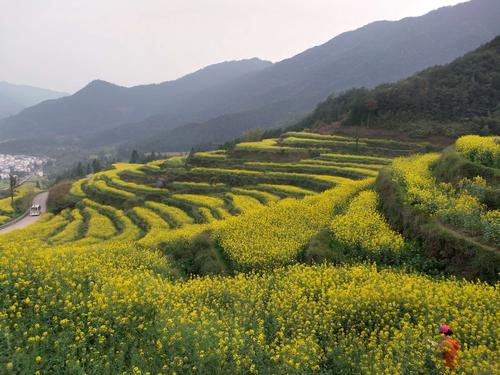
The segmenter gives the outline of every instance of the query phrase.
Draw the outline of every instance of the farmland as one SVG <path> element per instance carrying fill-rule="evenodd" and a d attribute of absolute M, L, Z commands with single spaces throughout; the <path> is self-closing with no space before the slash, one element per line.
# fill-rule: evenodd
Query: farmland
<path fill-rule="evenodd" d="M 456 146 L 443 151 L 429 144 L 377 139 L 359 139 L 306 132 L 288 132 L 274 139 L 240 143 L 229 149 L 194 153 L 146 164 L 122 164 L 74 182 L 68 193 L 70 205 L 46 215 L 32 226 L 0 236 L 0 364 L 4 373 L 202 373 L 248 374 L 359 373 L 442 373 L 443 365 L 428 340 L 436 340 L 438 324 L 451 324 L 462 344 L 459 373 L 497 373 L 500 302 L 498 287 L 500 232 L 497 159 L 499 144 L 493 139 L 482 137 L 458 139 Z M 448 167 L 451 160 L 465 168 L 458 170 Z"/>
<path fill-rule="evenodd" d="M 372 154 L 367 155 L 366 140 L 359 154 L 337 153 L 336 142 L 355 144 L 354 140 L 346 141 L 346 137 L 324 136 L 316 140 L 313 133 L 289 133 L 279 139 L 237 145 L 232 151 L 221 150 L 196 153 L 173 164 L 169 159 L 148 164 L 117 164 L 111 169 L 74 182 L 69 192 L 76 202 L 75 206 L 64 210 L 59 214 L 67 219 L 67 224 L 60 230 L 54 232 L 53 236 L 37 238 L 41 242 L 59 242 L 83 237 L 100 238 L 101 242 L 114 241 L 114 237 L 120 236 L 126 227 L 129 232 L 134 225 L 137 236 L 131 239 L 141 241 L 148 237 L 147 243 L 160 248 L 170 245 L 169 241 L 175 241 L 176 232 L 184 233 L 188 227 L 194 234 L 211 228 L 217 237 L 227 232 L 223 226 L 235 227 L 242 213 L 249 217 L 264 212 L 272 213 L 297 209 L 290 216 L 304 221 L 305 211 L 301 214 L 296 213 L 306 208 L 311 208 L 310 222 L 317 222 L 319 228 L 326 227 L 331 215 L 327 214 L 322 218 L 318 210 L 331 208 L 333 204 L 343 205 L 352 196 L 372 183 L 380 170 L 391 162 L 391 158 L 381 157 L 378 152 L 381 146 L 391 147 L 395 155 L 405 155 L 431 145 L 402 144 L 381 140 L 371 140 Z M 310 141 L 315 140 L 314 147 L 306 147 L 297 140 Z M 303 159 L 297 159 L 296 148 L 308 155 Z M 301 144 L 291 151 L 286 145 L 291 142 Z M 277 162 L 273 157 L 274 153 L 280 154 Z M 101 235 L 94 235 L 96 230 L 104 231 Z M 151 235 L 150 231 L 159 231 L 159 235 Z M 126 216 L 127 224 L 122 221 Z"/>
<path fill-rule="evenodd" d="M 0 224 L 3 224 L 15 218 L 25 212 L 30 205 L 31 200 L 36 193 L 40 191 L 36 186 L 36 182 L 28 181 L 17 187 L 16 187 L 13 200 L 8 196 L 0 199 Z"/>

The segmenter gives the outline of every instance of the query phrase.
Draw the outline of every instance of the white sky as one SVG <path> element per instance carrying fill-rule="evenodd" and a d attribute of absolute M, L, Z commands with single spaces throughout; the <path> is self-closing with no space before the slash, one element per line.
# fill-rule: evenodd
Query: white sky
<path fill-rule="evenodd" d="M 410 16 L 418 16 L 445 5 L 454 5 L 465 0 L 0 0 L 0 80 L 72 92 L 77 90 L 93 79 L 101 79 L 127 86 L 171 80 L 210 64 L 228 60 L 257 57 L 275 62 L 294 55 L 310 47 L 321 44 L 342 32 L 354 29 L 376 20 L 394 20 Z"/>

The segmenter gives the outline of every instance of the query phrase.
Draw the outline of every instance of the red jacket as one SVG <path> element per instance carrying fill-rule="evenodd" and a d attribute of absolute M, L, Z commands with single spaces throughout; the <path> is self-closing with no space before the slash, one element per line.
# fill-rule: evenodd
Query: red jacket
<path fill-rule="evenodd" d="M 446 367 L 454 371 L 458 366 L 458 352 L 460 348 L 460 343 L 456 340 L 449 336 L 445 336 L 440 343 L 440 347 Z"/>

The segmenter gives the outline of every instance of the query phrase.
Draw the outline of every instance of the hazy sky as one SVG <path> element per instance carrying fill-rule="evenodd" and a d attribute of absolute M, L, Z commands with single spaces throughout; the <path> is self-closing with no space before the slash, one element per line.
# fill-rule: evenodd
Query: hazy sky
<path fill-rule="evenodd" d="M 460 3 L 465 0 L 69 0 L 0 0 L 0 80 L 74 92 L 93 79 L 102 79 L 126 86 L 171 80 L 210 64 L 228 60 L 257 57 L 275 62 L 294 55 L 315 45 L 321 44 L 342 32 L 354 29 L 376 20 L 394 20 L 409 16 L 417 16 L 442 6 Z"/>

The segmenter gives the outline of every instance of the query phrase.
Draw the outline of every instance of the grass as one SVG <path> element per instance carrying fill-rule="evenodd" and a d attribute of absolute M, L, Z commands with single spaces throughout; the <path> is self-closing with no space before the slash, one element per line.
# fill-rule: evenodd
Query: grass
<path fill-rule="evenodd" d="M 344 168 L 356 168 L 367 169 L 376 171 L 386 166 L 386 164 L 369 164 L 359 163 L 347 162 L 333 161 L 314 159 L 301 160 L 301 164 L 305 164 L 325 166 L 330 166 Z"/>
<path fill-rule="evenodd" d="M 134 193 L 119 189 L 109 185 L 107 181 L 103 180 L 96 180 L 98 181 L 93 181 L 88 184 L 88 186 L 95 189 L 99 192 L 105 195 L 109 195 L 112 197 L 123 199 L 127 199 L 136 198 Z"/>
<path fill-rule="evenodd" d="M 255 189 L 235 188 L 234 188 L 230 190 L 232 191 L 232 192 L 240 194 L 247 195 L 256 199 L 262 203 L 263 204 L 265 204 L 273 202 L 280 200 L 280 196 L 267 192 Z"/>
<path fill-rule="evenodd" d="M 262 203 L 257 199 L 247 195 L 228 193 L 225 195 L 230 199 L 232 204 L 235 209 L 241 213 L 261 207 Z"/>
<path fill-rule="evenodd" d="M 332 175 L 356 179 L 361 179 L 370 176 L 376 176 L 378 171 L 361 167 L 338 166 L 334 165 L 318 165 L 302 163 L 288 163 L 256 162 L 248 162 L 243 165 L 247 168 L 265 171 L 283 171 L 293 173 L 298 173 L 324 175 Z"/>
<path fill-rule="evenodd" d="M 427 257 L 437 259 L 441 266 L 441 270 L 447 273 L 458 275 L 472 279 L 479 279 L 495 282 L 500 271 L 500 256 L 497 252 L 493 252 L 461 233 L 450 229 L 442 225 L 437 218 L 430 216 L 405 202 L 403 189 L 391 179 L 389 171 L 382 171 L 376 181 L 376 188 L 381 197 L 380 204 L 381 209 L 391 225 L 402 233 L 405 237 L 414 239 L 421 245 Z"/>
<path fill-rule="evenodd" d="M 35 182 L 29 181 L 19 186 L 15 189 L 15 193 L 13 202 L 10 197 L 0 199 L 0 215 L 4 218 L 1 220 L 5 223 L 19 216 L 25 212 L 30 206 L 33 198 L 40 190 L 36 186 Z"/>
<path fill-rule="evenodd" d="M 261 190 L 268 191 L 277 195 L 293 196 L 298 197 L 303 197 L 309 195 L 313 195 L 317 192 L 310 190 L 291 185 L 281 184 L 260 184 L 256 187 Z"/>

